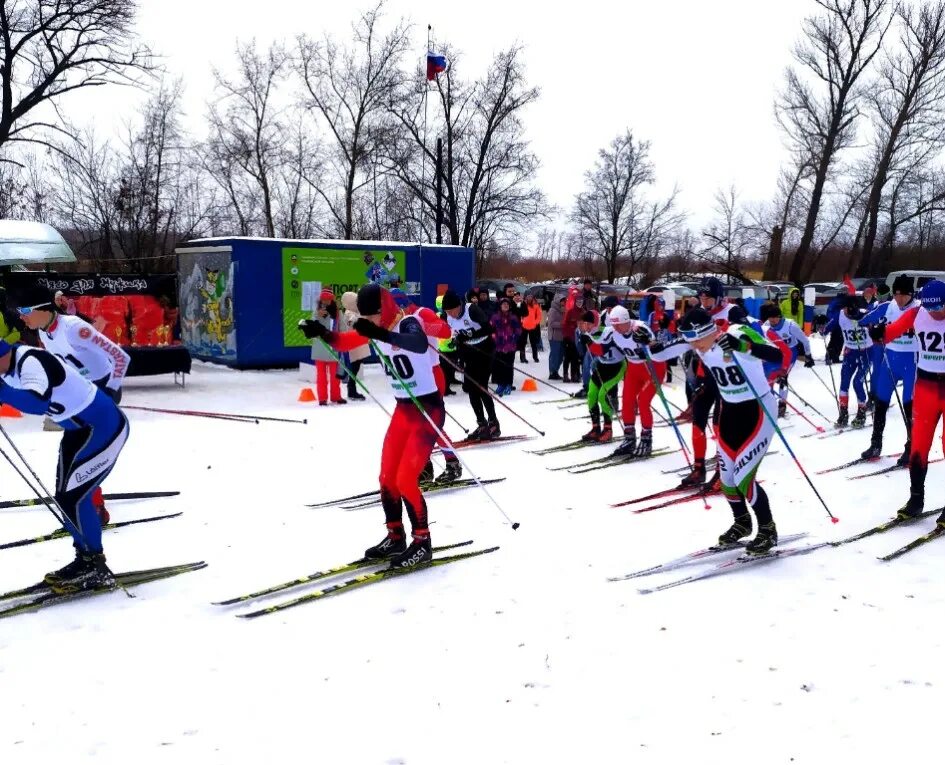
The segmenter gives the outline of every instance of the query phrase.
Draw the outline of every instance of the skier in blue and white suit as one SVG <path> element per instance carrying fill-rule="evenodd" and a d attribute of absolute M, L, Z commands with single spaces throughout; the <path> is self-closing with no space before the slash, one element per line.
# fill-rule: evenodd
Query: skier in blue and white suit
<path fill-rule="evenodd" d="M 105 564 L 100 520 L 92 501 L 93 492 L 111 471 L 128 437 L 129 427 L 127 419 L 110 397 L 72 367 L 46 351 L 18 344 L 12 345 L 0 340 L 0 402 L 9 404 L 25 413 L 48 416 L 64 428 L 60 445 L 56 480 L 55 499 L 65 514 L 65 527 L 73 537 L 76 554 L 75 560 L 58 570 L 47 574 L 44 581 L 56 592 L 63 593 L 114 585 L 114 581 Z"/>
<path fill-rule="evenodd" d="M 902 402 L 906 420 L 907 439 L 899 463 L 903 465 L 908 464 L 911 445 L 909 434 L 911 429 L 913 391 L 915 383 L 918 346 L 914 333 L 908 333 L 885 345 L 877 344 L 873 346 L 871 356 L 873 360 L 872 379 L 876 399 L 870 448 L 862 453 L 862 458 L 871 459 L 881 456 L 883 435 L 888 411 L 897 382 L 903 382 Z M 863 326 L 890 324 L 919 303 L 914 299 L 912 278 L 901 274 L 893 283 L 893 299 L 887 303 L 881 303 L 860 320 Z"/>

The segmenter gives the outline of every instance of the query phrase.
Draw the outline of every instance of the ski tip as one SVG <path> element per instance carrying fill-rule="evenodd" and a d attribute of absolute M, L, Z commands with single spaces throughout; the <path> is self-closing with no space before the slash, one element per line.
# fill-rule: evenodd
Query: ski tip
<path fill-rule="evenodd" d="M 654 590 L 650 588 L 638 588 L 638 593 L 642 595 L 650 594 L 654 592 Z"/>

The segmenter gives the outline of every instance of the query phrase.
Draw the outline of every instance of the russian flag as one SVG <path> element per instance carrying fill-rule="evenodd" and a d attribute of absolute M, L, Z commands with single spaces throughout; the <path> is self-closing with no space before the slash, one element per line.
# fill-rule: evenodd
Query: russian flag
<path fill-rule="evenodd" d="M 430 81 L 434 80 L 438 74 L 446 70 L 448 61 L 445 56 L 429 51 L 427 55 L 427 80 Z"/>

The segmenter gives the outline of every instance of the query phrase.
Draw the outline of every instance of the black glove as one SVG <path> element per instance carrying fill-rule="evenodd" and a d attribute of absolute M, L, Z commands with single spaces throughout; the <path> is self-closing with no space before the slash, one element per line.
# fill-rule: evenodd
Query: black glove
<path fill-rule="evenodd" d="M 657 354 L 664 350 L 665 344 L 661 342 L 657 341 L 651 343 L 648 347 L 649 355 Z M 648 357 L 646 351 L 641 351 L 643 359 L 645 359 Z"/>
<path fill-rule="evenodd" d="M 467 343 L 472 337 L 472 331 L 467 329 L 457 331 L 453 338 L 454 342 L 460 345 Z"/>
<path fill-rule="evenodd" d="M 736 351 L 741 352 L 747 352 L 747 343 L 740 338 L 730 333 L 724 333 L 719 336 L 717 342 L 720 348 L 725 352 L 731 353 Z"/>
<path fill-rule="evenodd" d="M 804 368 L 812 368 L 815 366 L 815 362 L 812 356 L 805 356 Z"/>
<path fill-rule="evenodd" d="M 641 345 L 649 345 L 651 340 L 650 333 L 646 331 L 646 327 L 638 327 L 630 333 L 630 335 L 635 343 L 639 343 Z"/>
<path fill-rule="evenodd" d="M 328 335 L 328 329 L 321 323 L 312 319 L 304 319 L 299 321 L 298 326 L 307 339 L 324 338 Z"/>
<path fill-rule="evenodd" d="M 377 325 L 362 317 L 357 319 L 353 325 L 353 329 L 362 336 L 374 340 L 385 340 L 389 335 L 388 331 Z"/>
<path fill-rule="evenodd" d="M 885 338 L 885 326 L 882 324 L 877 324 L 869 327 L 869 337 L 876 342 L 883 342 Z"/>

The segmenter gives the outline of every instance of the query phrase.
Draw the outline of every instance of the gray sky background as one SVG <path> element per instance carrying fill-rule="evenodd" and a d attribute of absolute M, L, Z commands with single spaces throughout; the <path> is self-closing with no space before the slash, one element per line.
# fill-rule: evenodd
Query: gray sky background
<path fill-rule="evenodd" d="M 817 7 L 809 0 L 642 0 L 535 3 L 512 0 L 483 0 L 473 3 L 391 0 L 386 9 L 392 17 L 407 16 L 414 22 L 417 58 L 425 53 L 427 23 L 433 24 L 435 39 L 449 42 L 463 51 L 465 74 L 481 73 L 495 52 L 517 41 L 524 45 L 529 81 L 542 89 L 541 99 L 524 117 L 542 166 L 539 182 L 552 201 L 567 210 L 598 150 L 629 125 L 638 137 L 650 140 L 661 190 L 679 184 L 681 202 L 696 227 L 710 218 L 714 190 L 735 183 L 745 201 L 770 198 L 784 151 L 773 116 L 772 102 L 804 17 Z M 354 19 L 368 4 L 288 0 L 141 0 L 141 35 L 162 55 L 170 73 L 184 77 L 188 126 L 200 138 L 205 104 L 212 92 L 211 66 L 230 69 L 235 41 L 255 37 L 261 45 L 303 33 L 318 37 L 326 30 L 343 39 Z M 137 96 L 113 89 L 88 101 L 97 125 L 107 126 L 102 114 L 116 114 Z"/>

